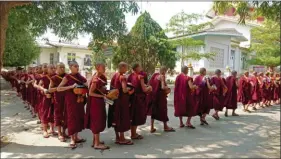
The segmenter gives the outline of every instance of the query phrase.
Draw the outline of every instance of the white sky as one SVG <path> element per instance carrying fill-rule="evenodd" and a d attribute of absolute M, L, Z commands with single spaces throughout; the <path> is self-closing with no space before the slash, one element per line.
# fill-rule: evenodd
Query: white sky
<path fill-rule="evenodd" d="M 212 6 L 212 2 L 148 2 L 142 1 L 144 2 L 138 2 L 140 9 L 143 13 L 145 11 L 149 12 L 152 18 L 159 23 L 160 26 L 164 29 L 172 16 L 182 11 L 182 10 L 186 13 L 194 13 L 205 14 Z M 128 31 L 132 28 L 140 14 L 140 12 L 136 15 L 128 14 L 126 14 L 126 20 Z M 91 37 L 90 35 L 79 35 L 77 40 L 72 41 L 76 43 L 78 42 L 81 45 L 88 45 L 89 42 Z M 58 37 L 53 34 L 49 31 L 41 37 L 39 39 L 43 37 L 47 37 L 50 41 L 58 41 L 59 39 Z"/>

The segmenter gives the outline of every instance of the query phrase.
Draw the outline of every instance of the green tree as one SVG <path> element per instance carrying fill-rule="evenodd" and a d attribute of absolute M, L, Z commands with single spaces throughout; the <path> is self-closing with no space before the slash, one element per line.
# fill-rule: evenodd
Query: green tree
<path fill-rule="evenodd" d="M 0 2 L 0 11 L 1 19 L 0 17 L 1 31 L 1 58 L 0 62 L 2 62 L 3 52 L 4 54 L 5 41 L 6 29 L 8 25 L 8 15 L 11 10 L 16 10 L 19 18 L 25 20 L 23 25 L 28 24 L 34 36 L 42 35 L 48 28 L 53 30 L 54 33 L 60 37 L 65 38 L 70 40 L 77 37 L 77 33 L 88 33 L 93 35 L 93 39 L 101 41 L 110 41 L 125 33 L 126 29 L 125 18 L 125 13 L 129 12 L 134 13 L 138 13 L 138 7 L 136 2 L 120 1 L 107 1 L 109 2 L 101 1 L 58 1 L 54 2 L 46 1 L 38 1 L 34 2 Z M 2 67 L 2 63 L 0 63 L 1 69 Z"/>
<path fill-rule="evenodd" d="M 24 25 L 21 25 L 23 19 L 18 19 L 17 14 L 14 10 L 10 13 L 9 24 L 6 35 L 7 34 L 4 58 L 4 66 L 11 66 L 9 67 L 18 66 L 25 66 L 29 64 L 38 57 L 40 53 L 40 49 L 37 45 L 35 41 L 35 39 L 31 34 L 28 26 Z"/>
<path fill-rule="evenodd" d="M 280 23 L 279 23 L 272 21 L 265 21 L 262 26 L 254 28 L 251 31 L 251 45 L 250 50 L 254 52 L 255 52 L 254 59 L 250 60 L 250 64 L 263 65 L 270 67 L 272 70 L 272 68 L 280 65 Z"/>
<path fill-rule="evenodd" d="M 246 20 L 249 19 L 255 19 L 260 16 L 262 16 L 269 20 L 277 21 L 280 22 L 280 17 L 281 3 L 278 1 L 229 1 L 216 1 L 218 2 L 214 2 L 213 8 L 216 12 L 220 14 L 224 14 L 227 11 L 232 8 L 236 8 L 235 9 L 234 15 L 239 15 L 240 19 L 239 18 L 239 23 L 245 24 Z"/>
<path fill-rule="evenodd" d="M 164 65 L 172 70 L 175 66 L 176 60 L 176 53 L 173 49 L 172 45 L 169 43 L 168 39 L 163 30 L 157 22 L 151 18 L 150 13 L 145 12 L 139 16 L 135 24 L 131 30 L 128 35 L 121 36 L 118 40 L 118 46 L 115 50 L 113 61 L 115 68 L 120 61 L 124 61 L 130 64 L 137 62 L 141 64 L 144 70 L 150 74 L 154 73 L 156 66 L 158 62 L 162 65 Z"/>
<path fill-rule="evenodd" d="M 204 42 L 201 40 L 185 37 L 184 36 L 195 33 L 199 32 L 208 27 L 210 27 L 213 25 L 209 22 L 201 23 L 200 24 L 196 24 L 199 20 L 203 18 L 203 16 L 199 14 L 188 14 L 182 11 L 181 12 L 173 16 L 168 22 L 166 32 L 174 33 L 172 34 L 176 36 L 181 38 L 176 38 L 171 40 L 172 44 L 175 46 L 182 46 L 181 55 L 180 53 L 179 57 L 181 60 L 181 66 L 183 66 L 185 61 L 189 59 L 195 60 L 199 60 L 203 58 L 212 59 L 215 54 L 213 53 L 201 53 L 197 51 L 194 50 L 196 49 L 190 50 L 190 48 L 195 47 L 200 47 L 204 46 Z"/>

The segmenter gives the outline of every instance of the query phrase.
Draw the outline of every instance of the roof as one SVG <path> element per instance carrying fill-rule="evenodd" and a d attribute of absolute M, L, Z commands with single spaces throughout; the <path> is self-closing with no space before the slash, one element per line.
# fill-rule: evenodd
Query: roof
<path fill-rule="evenodd" d="M 41 47 L 47 48 L 62 47 L 74 48 L 81 49 L 87 49 L 88 51 L 88 46 L 76 44 L 63 42 L 57 41 L 45 41 L 47 42 L 41 41 L 37 41 L 37 42 L 40 48 Z"/>
<path fill-rule="evenodd" d="M 244 35 L 236 30 L 237 29 L 231 28 L 226 28 L 222 29 L 208 29 L 197 33 L 184 35 L 180 36 L 172 37 L 168 39 L 176 39 L 184 37 L 195 37 L 211 35 L 216 36 L 230 36 L 233 40 L 241 42 L 245 41 L 249 41 L 248 40 L 247 38 L 243 36 Z"/>

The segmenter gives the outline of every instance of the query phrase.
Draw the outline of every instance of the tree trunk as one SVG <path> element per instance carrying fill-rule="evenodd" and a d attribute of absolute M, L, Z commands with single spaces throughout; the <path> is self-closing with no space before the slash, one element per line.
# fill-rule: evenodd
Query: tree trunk
<path fill-rule="evenodd" d="M 31 4 L 31 2 L 7 2 L 3 1 L 5 2 L 0 2 L 0 72 L 2 71 L 3 63 L 4 54 L 5 44 L 6 36 L 6 32 L 8 25 L 8 18 L 10 9 L 17 6 L 23 6 L 21 5 Z"/>

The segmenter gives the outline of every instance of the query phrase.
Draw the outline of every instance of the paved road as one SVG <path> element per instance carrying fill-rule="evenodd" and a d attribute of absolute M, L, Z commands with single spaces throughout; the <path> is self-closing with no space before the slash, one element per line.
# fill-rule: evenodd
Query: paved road
<path fill-rule="evenodd" d="M 31 118 L 29 112 L 24 109 L 24 106 L 12 91 L 8 90 L 1 90 L 1 135 L 9 141 L 8 144 L 1 148 L 1 158 L 24 158 L 29 157 L 36 158 L 57 157 L 90 158 L 94 157 L 141 158 L 147 157 L 151 158 L 156 157 L 171 157 L 175 158 L 182 157 L 188 157 L 211 158 L 218 157 L 223 158 L 228 157 L 232 158 L 241 157 L 255 157 L 259 158 L 264 157 L 280 158 L 280 106 L 275 106 L 268 108 L 258 110 L 250 114 L 245 113 L 238 109 L 239 117 L 224 117 L 222 112 L 220 121 L 216 121 L 210 117 L 206 118 L 209 122 L 210 126 L 200 126 L 198 116 L 192 121 L 196 129 L 194 130 L 183 128 L 178 128 L 178 120 L 173 115 L 173 107 L 169 107 L 169 116 L 170 120 L 169 124 L 176 128 L 176 132 L 172 133 L 167 133 L 163 132 L 161 123 L 156 123 L 157 133 L 153 134 L 149 134 L 149 118 L 146 125 L 140 127 L 140 132 L 145 138 L 140 141 L 135 141 L 134 146 L 121 146 L 114 144 L 114 133 L 112 129 L 106 129 L 102 134 L 102 139 L 112 148 L 108 151 L 98 151 L 90 148 L 92 136 L 90 130 L 84 130 L 80 135 L 88 141 L 75 150 L 70 150 L 67 143 L 61 143 L 55 138 L 43 139 L 39 127 L 36 123 L 36 120 Z"/>

